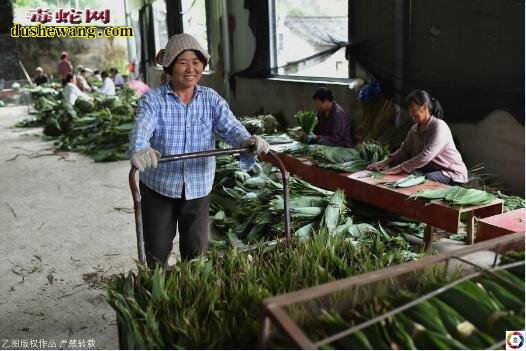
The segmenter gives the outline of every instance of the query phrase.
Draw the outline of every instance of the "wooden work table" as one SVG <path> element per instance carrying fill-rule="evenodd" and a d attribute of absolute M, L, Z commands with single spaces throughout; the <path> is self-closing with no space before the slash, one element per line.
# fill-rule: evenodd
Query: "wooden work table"
<path fill-rule="evenodd" d="M 427 224 L 424 239 L 427 248 L 431 247 L 434 237 L 434 228 L 439 228 L 451 233 L 458 233 L 463 224 L 460 220 L 461 214 L 466 213 L 467 219 L 466 233 L 467 232 L 466 244 L 473 244 L 475 230 L 474 225 L 475 217 L 483 218 L 502 213 L 503 209 L 503 200 L 497 199 L 486 205 L 460 207 L 451 205 L 443 201 L 426 202 L 413 197 L 418 191 L 449 187 L 447 185 L 427 180 L 425 183 L 407 188 L 389 188 L 384 183 L 398 180 L 408 175 L 387 175 L 381 179 L 374 179 L 368 176 L 369 171 L 362 171 L 354 173 L 342 173 L 313 166 L 308 158 L 288 155 L 281 152 L 279 155 L 287 170 L 292 174 L 318 187 L 329 190 L 342 189 L 348 197 Z M 273 161 L 263 154 L 262 159 L 268 163 Z M 272 149 L 279 153 L 281 147 L 272 145 Z"/>

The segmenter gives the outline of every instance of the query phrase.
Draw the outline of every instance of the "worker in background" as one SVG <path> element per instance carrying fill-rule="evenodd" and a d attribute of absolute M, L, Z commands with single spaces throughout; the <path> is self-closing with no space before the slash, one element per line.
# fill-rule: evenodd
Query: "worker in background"
<path fill-rule="evenodd" d="M 36 85 L 38 86 L 44 84 L 48 82 L 48 77 L 44 72 L 42 67 L 37 67 L 35 70 L 34 80 Z"/>
<path fill-rule="evenodd" d="M 97 89 L 97 92 L 101 93 L 106 96 L 114 96 L 115 94 L 115 86 L 112 79 L 111 79 L 106 71 L 101 71 L 101 76 L 103 84 L 100 88 Z"/>
<path fill-rule="evenodd" d="M 269 152 L 269 144 L 261 138 L 250 134 L 232 113 L 227 102 L 213 89 L 198 84 L 210 57 L 194 37 L 188 34 L 179 34 L 171 37 L 166 46 L 162 63 L 164 71 L 171 75 L 171 79 L 164 84 L 145 93 L 139 101 L 134 126 L 130 134 L 130 148 L 131 162 L 140 172 L 140 187 L 145 249 L 148 266 L 152 267 L 157 263 L 166 266 L 178 227 L 181 259 L 187 260 L 207 251 L 208 241 L 210 193 L 213 184 L 215 171 L 215 157 L 210 157 L 158 164 L 158 157 L 215 149 L 215 131 L 226 142 L 234 147 L 249 148 L 253 152 L 240 154 L 240 168 L 246 172 L 255 164 L 256 155 Z"/>
<path fill-rule="evenodd" d="M 60 80 L 64 80 L 69 73 L 70 75 L 73 71 L 73 67 L 69 59 L 69 54 L 65 51 L 61 53 L 60 59 L 57 65 L 58 76 Z"/>
<path fill-rule="evenodd" d="M 95 70 L 92 75 L 94 80 L 102 81 L 102 78 L 99 70 Z"/>
<path fill-rule="evenodd" d="M 398 150 L 382 161 L 369 165 L 366 169 L 373 170 L 382 170 L 392 164 L 396 166 L 385 171 L 385 174 L 411 173 L 417 171 L 425 174 L 426 179 L 445 184 L 464 183 L 468 181 L 467 169 L 454 143 L 451 132 L 446 122 L 442 120 L 444 112 L 439 101 L 433 98 L 424 90 L 414 90 L 405 98 L 404 102 L 412 119 L 416 122 L 410 130 L 405 140 Z"/>
<path fill-rule="evenodd" d="M 110 71 L 114 84 L 116 88 L 121 88 L 124 86 L 125 82 L 122 76 L 119 74 L 117 69 L 115 68 L 111 68 Z"/>
<path fill-rule="evenodd" d="M 315 92 L 312 98 L 316 109 L 318 112 L 317 116 L 318 122 L 310 136 L 300 132 L 300 139 L 309 143 L 316 143 L 330 146 L 347 147 L 353 147 L 353 132 L 347 115 L 340 105 L 334 101 L 332 90 L 324 87 L 320 87 Z"/>
<path fill-rule="evenodd" d="M 79 88 L 82 92 L 91 92 L 92 89 L 88 83 L 87 80 L 88 73 L 86 69 L 84 68 L 80 68 L 80 74 L 76 77 L 77 83 L 76 83 Z"/>
<path fill-rule="evenodd" d="M 66 77 L 63 81 L 63 92 L 64 100 L 70 104 L 74 105 L 77 99 L 81 97 L 87 100 L 92 100 L 89 96 L 81 91 L 76 84 L 76 77 L 70 73 Z"/>

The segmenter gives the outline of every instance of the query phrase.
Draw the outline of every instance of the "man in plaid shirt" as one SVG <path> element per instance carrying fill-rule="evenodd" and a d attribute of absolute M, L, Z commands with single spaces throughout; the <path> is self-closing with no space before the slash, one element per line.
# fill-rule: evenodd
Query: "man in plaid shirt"
<path fill-rule="evenodd" d="M 157 164 L 157 160 L 161 155 L 171 155 L 215 149 L 215 132 L 217 131 L 223 140 L 234 147 L 250 147 L 253 154 L 245 153 L 240 156 L 240 169 L 247 171 L 254 165 L 257 154 L 268 152 L 269 144 L 258 136 L 252 136 L 234 116 L 225 100 L 215 90 L 197 84 L 210 56 L 190 34 L 179 34 L 171 37 L 165 49 L 162 64 L 165 72 L 171 74 L 172 80 L 163 85 L 144 94 L 139 101 L 134 127 L 130 135 L 130 148 L 131 162 L 140 170 L 140 188 L 141 192 L 144 235 L 147 263 L 151 267 L 158 263 L 166 266 L 178 225 L 180 235 L 179 244 L 182 259 L 190 259 L 207 250 L 208 246 L 208 217 L 211 191 L 215 172 L 215 157 L 200 158 Z"/>

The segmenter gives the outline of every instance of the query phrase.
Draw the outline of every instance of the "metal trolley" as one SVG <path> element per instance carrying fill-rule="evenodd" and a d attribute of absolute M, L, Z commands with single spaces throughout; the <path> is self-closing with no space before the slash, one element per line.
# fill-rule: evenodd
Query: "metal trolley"
<path fill-rule="evenodd" d="M 524 266 L 524 261 L 520 261 L 497 266 L 498 255 L 512 249 L 524 249 L 525 233 L 515 233 L 458 249 L 445 252 L 419 260 L 378 270 L 285 294 L 268 298 L 263 301 L 263 309 L 261 317 L 261 328 L 259 334 L 259 348 L 268 349 L 276 333 L 286 337 L 296 347 L 303 349 L 316 349 L 330 347 L 332 342 L 339 340 L 391 316 L 404 311 L 465 281 L 483 274 L 494 275 L 498 270 Z M 445 265 L 447 272 L 454 272 L 456 268 L 462 266 L 464 271 L 461 275 L 454 280 L 403 305 L 346 329 L 336 332 L 320 340 L 312 340 L 309 335 L 293 317 L 291 307 L 298 306 L 307 306 L 310 313 L 318 313 L 323 309 L 327 310 L 338 307 L 337 310 L 352 309 L 366 301 L 370 296 L 381 293 L 383 283 L 390 282 L 396 282 L 396 286 L 409 285 L 414 279 L 418 279 L 420 272 L 424 269 L 438 265 Z M 493 251 L 492 263 L 487 267 L 483 267 L 476 263 L 472 262 L 470 255 L 485 250 Z M 501 341 L 488 349 L 496 349 L 502 347 L 506 341 Z"/>
<path fill-rule="evenodd" d="M 129 175 L 129 183 L 134 203 L 134 207 L 136 231 L 137 240 L 138 256 L 140 262 L 145 263 L 146 259 L 144 243 L 143 228 L 141 205 L 141 198 L 137 178 L 137 168 L 132 165 Z M 290 236 L 290 225 L 291 221 L 290 217 L 289 198 L 289 183 L 288 185 L 289 174 L 278 155 L 274 152 L 270 150 L 268 155 L 278 167 L 281 173 L 283 186 L 284 209 L 285 221 L 285 240 L 287 243 Z M 250 152 L 248 148 L 232 148 L 228 149 L 221 149 L 173 155 L 160 158 L 157 162 L 162 163 L 213 156 L 239 154 L 237 153 Z"/>

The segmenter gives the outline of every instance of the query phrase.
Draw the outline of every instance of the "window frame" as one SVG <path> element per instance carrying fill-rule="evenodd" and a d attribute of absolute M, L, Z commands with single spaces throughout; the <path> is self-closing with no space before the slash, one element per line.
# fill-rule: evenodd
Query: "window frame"
<path fill-rule="evenodd" d="M 278 34 L 276 30 L 276 0 L 268 0 L 268 4 L 269 10 L 268 14 L 269 30 L 269 48 L 270 78 L 275 78 L 285 80 L 298 81 L 350 83 L 356 79 L 355 73 L 356 67 L 356 63 L 352 60 L 347 60 L 348 66 L 348 77 L 344 78 L 319 76 L 290 75 L 284 74 L 279 74 L 277 71 L 277 45 L 278 47 L 277 38 Z M 353 0 L 347 0 L 348 8 L 348 19 L 347 40 L 350 40 L 352 29 L 350 12 Z"/>

